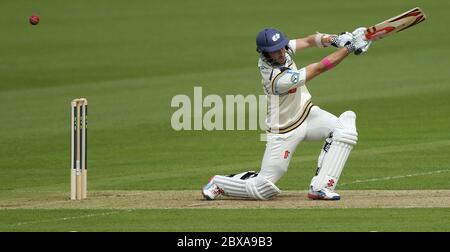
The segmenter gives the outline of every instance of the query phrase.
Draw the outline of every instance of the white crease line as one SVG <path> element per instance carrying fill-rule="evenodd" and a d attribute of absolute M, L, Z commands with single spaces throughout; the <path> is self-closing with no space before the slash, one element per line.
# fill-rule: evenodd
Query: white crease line
<path fill-rule="evenodd" d="M 450 172 L 450 169 L 445 169 L 447 170 L 439 170 L 437 171 L 420 173 L 403 175 L 398 176 L 394 176 L 379 178 L 368 179 L 362 180 L 357 180 L 347 183 L 343 183 L 339 185 L 342 186 L 352 184 L 362 183 L 369 182 L 380 181 L 396 179 L 407 178 L 412 177 L 429 175 L 443 173 Z"/>
<path fill-rule="evenodd" d="M 92 217 L 101 216 L 105 216 L 124 212 L 130 212 L 136 210 L 134 209 L 130 209 L 126 210 L 109 212 L 105 212 L 97 214 L 92 214 L 77 216 L 65 217 L 61 218 L 51 219 L 39 221 L 22 222 L 6 225 L 4 226 L 19 226 L 32 224 L 45 223 L 62 221 L 66 221 L 76 219 L 88 218 Z"/>

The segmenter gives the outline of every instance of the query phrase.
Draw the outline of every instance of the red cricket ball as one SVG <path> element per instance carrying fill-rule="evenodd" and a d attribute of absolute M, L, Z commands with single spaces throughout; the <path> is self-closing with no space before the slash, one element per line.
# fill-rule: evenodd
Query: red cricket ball
<path fill-rule="evenodd" d="M 39 23 L 40 17 L 36 15 L 32 15 L 29 19 L 30 24 L 35 25 L 37 25 Z"/>

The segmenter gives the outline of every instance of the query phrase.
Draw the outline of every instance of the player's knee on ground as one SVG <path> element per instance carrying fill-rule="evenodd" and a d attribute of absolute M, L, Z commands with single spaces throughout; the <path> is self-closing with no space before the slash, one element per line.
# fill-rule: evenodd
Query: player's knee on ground
<path fill-rule="evenodd" d="M 247 180 L 246 187 L 248 194 L 251 198 L 263 200 L 267 200 L 280 193 L 281 193 L 281 190 L 274 184 L 268 180 L 262 177 L 257 176 L 257 177 L 252 178 Z"/>
<path fill-rule="evenodd" d="M 247 172 L 251 176 L 246 176 L 247 173 L 244 173 L 231 176 L 222 176 L 218 175 L 213 178 L 213 183 L 217 184 L 224 192 L 224 195 L 234 197 L 250 198 L 262 200 L 267 200 L 281 192 L 273 183 L 266 179 L 257 175 L 256 177 L 254 172 Z"/>

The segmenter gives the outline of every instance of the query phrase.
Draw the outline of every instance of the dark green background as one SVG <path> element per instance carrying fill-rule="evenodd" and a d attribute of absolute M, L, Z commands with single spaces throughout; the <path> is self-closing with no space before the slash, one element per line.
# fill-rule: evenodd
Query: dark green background
<path fill-rule="evenodd" d="M 193 86 L 203 86 L 203 94 L 234 95 L 263 94 L 256 62 L 255 34 L 265 26 L 278 27 L 292 39 L 317 32 L 336 33 L 374 24 L 417 6 L 424 10 L 429 19 L 419 25 L 396 35 L 374 43 L 366 55 L 351 56 L 335 69 L 307 84 L 316 105 L 337 115 L 346 110 L 356 111 L 359 140 L 341 177 L 342 189 L 450 189 L 449 176 L 450 127 L 448 98 L 450 94 L 448 11 L 450 5 L 448 1 L 268 1 L 100 1 L 1 1 L 0 32 L 0 195 L 13 195 L 17 192 L 69 191 L 70 99 L 83 96 L 89 99 L 89 190 L 197 190 L 214 174 L 225 174 L 248 170 L 258 170 L 266 143 L 259 141 L 260 131 L 173 131 L 170 124 L 171 115 L 176 110 L 169 105 L 173 96 L 183 93 L 193 98 Z M 314 171 L 321 142 L 301 144 L 294 155 L 288 173 L 277 183 L 282 190 L 306 190 Z M 428 216 L 434 225 L 417 224 L 406 227 L 378 223 L 383 230 L 449 230 L 449 224 L 439 221 L 440 210 L 419 209 L 416 214 Z M 40 218 L 49 212 L 1 210 L 0 230 L 15 229 L 7 224 L 6 219 Z M 320 60 L 335 49 L 308 49 L 297 54 L 295 60 L 299 67 Z M 311 210 L 259 210 L 253 214 L 270 219 L 290 213 L 293 221 Z M 169 211 L 139 210 L 140 215 L 184 213 L 194 222 L 204 211 L 173 210 Z M 384 212 L 380 210 L 339 210 L 340 218 L 350 218 L 356 212 L 363 212 L 378 222 Z M 161 228 L 152 228 L 161 220 L 143 218 L 149 222 L 146 230 L 187 230 L 189 224 L 169 224 Z M 122 224 L 127 231 L 143 229 L 112 214 L 105 222 Z M 351 181 L 423 173 L 431 175 L 361 183 Z M 338 230 L 368 230 L 370 224 L 346 222 Z M 242 230 L 285 230 L 282 222 L 277 226 L 245 226 Z M 60 226 L 49 223 L 34 227 L 29 230 L 62 230 Z M 41 22 L 36 26 L 29 25 L 27 18 L 33 14 L 41 15 Z M 319 231 L 311 220 L 298 229 Z M 216 228 L 227 231 L 236 226 L 233 221 Z M 333 215 L 336 210 L 320 210 L 319 216 Z M 69 210 L 51 210 L 50 214 L 64 215 Z M 223 214 L 239 216 L 240 210 L 229 210 Z M 209 227 L 205 220 L 205 226 L 194 226 L 201 231 Z M 286 230 L 297 230 L 290 225 Z"/>

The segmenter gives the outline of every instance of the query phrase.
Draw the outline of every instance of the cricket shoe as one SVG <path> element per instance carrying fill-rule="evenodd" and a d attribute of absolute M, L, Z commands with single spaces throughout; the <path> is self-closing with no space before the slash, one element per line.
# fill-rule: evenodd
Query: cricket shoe
<path fill-rule="evenodd" d="M 207 200 L 213 200 L 223 194 L 225 192 L 220 187 L 213 183 L 214 176 L 208 183 L 208 184 L 203 187 L 202 192 L 203 197 Z"/>
<path fill-rule="evenodd" d="M 332 190 L 327 188 L 324 188 L 318 191 L 313 191 L 312 188 L 311 188 L 308 194 L 308 198 L 314 200 L 340 200 L 340 195 Z"/>

